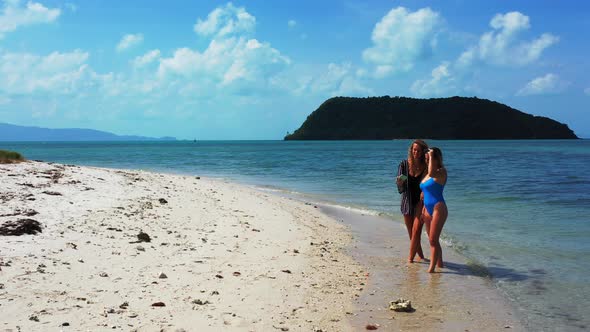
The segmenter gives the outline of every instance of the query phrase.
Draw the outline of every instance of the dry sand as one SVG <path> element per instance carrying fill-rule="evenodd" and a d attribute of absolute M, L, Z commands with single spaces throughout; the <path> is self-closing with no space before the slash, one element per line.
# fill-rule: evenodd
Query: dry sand
<path fill-rule="evenodd" d="M 137 171 L 123 171 L 36 162 L 0 165 L 0 223 L 29 218 L 41 223 L 43 232 L 36 235 L 0 236 L 0 330 L 27 331 L 92 330 L 185 331 L 352 331 L 347 315 L 352 315 L 354 298 L 360 294 L 359 286 L 365 278 L 361 266 L 342 252 L 352 239 L 345 227 L 320 212 L 318 208 L 235 184 L 187 176 L 166 175 Z M 148 234 L 152 242 L 137 242 L 140 231 Z"/>
<path fill-rule="evenodd" d="M 370 324 L 384 331 L 475 331 L 522 330 L 511 310 L 487 279 L 471 274 L 459 257 L 445 250 L 448 267 L 435 276 L 426 273 L 426 264 L 405 264 L 408 243 L 404 229 L 388 220 L 328 207 L 319 208 L 314 204 L 275 195 L 233 183 L 191 176 L 167 175 L 140 171 L 125 171 L 36 162 L 0 166 L 0 225 L 21 219 L 32 219 L 41 223 L 42 232 L 36 235 L 0 236 L 0 331 L 82 331 L 87 330 L 172 331 L 360 331 Z M 412 299 L 416 312 L 398 313 L 387 310 L 388 302 L 399 297 Z M 149 235 L 151 242 L 137 242 L 141 231 Z"/>

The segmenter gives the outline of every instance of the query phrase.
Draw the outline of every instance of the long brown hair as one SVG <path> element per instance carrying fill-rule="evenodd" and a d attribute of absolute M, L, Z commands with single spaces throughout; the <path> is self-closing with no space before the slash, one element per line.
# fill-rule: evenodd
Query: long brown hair
<path fill-rule="evenodd" d="M 444 166 L 443 161 L 443 157 L 442 152 L 439 148 L 435 147 L 432 147 L 431 150 L 433 151 L 432 156 L 433 157 L 437 159 L 439 163 L 439 168 L 445 167 Z"/>
<path fill-rule="evenodd" d="M 415 163 L 418 162 L 422 164 L 425 164 L 425 160 L 424 151 L 425 153 L 428 148 L 428 146 L 423 140 L 419 139 L 415 139 L 410 145 L 408 149 L 408 156 L 407 158 L 410 168 L 414 167 Z M 421 148 L 423 153 L 421 154 L 420 155 L 418 160 L 414 160 L 413 154 L 412 153 L 412 149 L 414 144 L 416 144 Z"/>

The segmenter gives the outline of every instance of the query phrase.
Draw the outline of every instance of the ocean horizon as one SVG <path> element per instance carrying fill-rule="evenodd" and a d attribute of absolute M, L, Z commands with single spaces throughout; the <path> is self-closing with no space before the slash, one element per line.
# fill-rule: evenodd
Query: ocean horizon
<path fill-rule="evenodd" d="M 441 148 L 449 176 L 444 192 L 450 214 L 442 233 L 444 243 L 465 257 L 482 276 L 491 278 L 499 291 L 513 303 L 525 326 L 532 330 L 585 330 L 590 324 L 590 310 L 585 304 L 590 296 L 590 288 L 585 281 L 590 269 L 582 260 L 589 252 L 590 216 L 590 140 L 506 140 L 448 141 L 426 140 L 429 145 Z M 21 152 L 26 158 L 52 162 L 111 168 L 131 169 L 221 178 L 270 190 L 295 194 L 306 200 L 327 203 L 388 217 L 393 222 L 400 223 L 399 198 L 394 182 L 398 162 L 405 158 L 410 140 L 370 141 L 186 141 L 93 142 L 2 142 L 1 148 Z"/>

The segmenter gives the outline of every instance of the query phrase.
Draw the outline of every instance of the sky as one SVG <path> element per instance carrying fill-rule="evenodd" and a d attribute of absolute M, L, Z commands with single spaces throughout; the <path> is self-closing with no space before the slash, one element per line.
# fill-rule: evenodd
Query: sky
<path fill-rule="evenodd" d="M 326 99 L 337 96 L 403 96 L 421 98 L 464 96 L 491 99 L 530 114 L 549 117 L 566 124 L 580 137 L 590 137 L 590 2 L 573 0 L 493 1 L 489 0 L 403 1 L 308 0 L 286 1 L 156 1 L 146 0 L 106 1 L 0 0 L 0 122 L 52 128 L 91 128 L 123 135 L 172 136 L 182 139 L 217 140 L 255 139 L 280 139 L 297 128 Z"/>

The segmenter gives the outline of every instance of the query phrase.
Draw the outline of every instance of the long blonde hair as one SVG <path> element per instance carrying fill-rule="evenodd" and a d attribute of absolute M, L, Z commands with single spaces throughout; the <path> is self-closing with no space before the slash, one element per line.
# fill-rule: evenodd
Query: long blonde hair
<path fill-rule="evenodd" d="M 423 140 L 419 139 L 415 139 L 410 145 L 408 149 L 408 156 L 407 158 L 410 168 L 414 167 L 415 163 L 418 162 L 424 165 L 425 165 L 425 160 L 424 151 L 425 153 L 428 148 L 428 146 Z M 414 144 L 416 144 L 422 149 L 423 153 L 421 154 L 420 155 L 418 160 L 415 160 L 412 153 L 412 149 Z"/>

